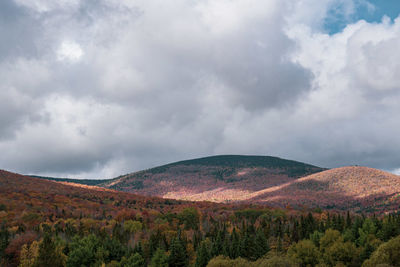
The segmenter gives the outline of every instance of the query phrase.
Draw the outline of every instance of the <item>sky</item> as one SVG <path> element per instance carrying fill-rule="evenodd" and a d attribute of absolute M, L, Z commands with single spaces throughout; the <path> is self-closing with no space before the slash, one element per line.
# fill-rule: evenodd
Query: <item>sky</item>
<path fill-rule="evenodd" d="M 26 174 L 87 178 L 107 178 L 179 160 L 222 154 L 271 155 L 330 168 L 349 165 L 362 165 L 400 173 L 400 4 L 398 0 L 171 0 L 96 0 L 5 0 L 0 2 L 0 169 Z"/>

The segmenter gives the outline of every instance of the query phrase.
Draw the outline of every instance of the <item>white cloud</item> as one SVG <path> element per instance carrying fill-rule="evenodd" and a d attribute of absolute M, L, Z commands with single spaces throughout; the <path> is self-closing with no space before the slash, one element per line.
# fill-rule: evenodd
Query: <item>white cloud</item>
<path fill-rule="evenodd" d="M 57 59 L 61 61 L 63 61 L 76 62 L 80 60 L 84 53 L 79 44 L 73 41 L 63 41 L 57 51 Z"/>
<path fill-rule="evenodd" d="M 16 40 L 0 51 L 0 59 L 1 97 L 7 104 L 0 106 L 0 121 L 4 126 L 0 131 L 0 167 L 26 173 L 107 177 L 176 160 L 219 153 L 267 154 L 290 158 L 330 167 L 348 164 L 357 164 L 390 169 L 398 168 L 398 157 L 400 128 L 397 120 L 399 96 L 399 21 L 371 24 L 361 21 L 347 26 L 343 32 L 333 35 L 324 34 L 322 27 L 330 9 L 337 7 L 346 17 L 354 11 L 353 1 L 320 0 L 282 1 L 235 0 L 197 1 L 100 1 L 95 4 L 85 1 L 18 1 L 18 6 L 35 12 L 17 13 L 36 25 L 23 43 L 28 47 L 18 46 L 22 40 L 10 38 L 4 40 Z M 20 47 L 10 53 L 7 47 Z"/>
<path fill-rule="evenodd" d="M 74 9 L 78 7 L 80 3 L 80 0 L 59 0 L 55 1 L 49 0 L 14 0 L 17 4 L 31 9 L 39 13 L 55 11 L 54 10 L 70 9 Z"/>

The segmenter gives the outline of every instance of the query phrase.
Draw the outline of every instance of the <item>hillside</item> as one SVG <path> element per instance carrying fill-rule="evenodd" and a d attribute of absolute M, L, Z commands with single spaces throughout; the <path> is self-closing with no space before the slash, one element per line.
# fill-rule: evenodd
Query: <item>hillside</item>
<path fill-rule="evenodd" d="M 366 167 L 351 166 L 328 170 L 307 176 L 291 182 L 275 187 L 259 191 L 253 194 L 250 201 L 267 203 L 288 204 L 292 206 L 318 206 L 324 208 L 330 208 L 346 210 L 375 212 L 390 211 L 397 211 L 400 203 L 400 176 L 375 169 Z"/>
<path fill-rule="evenodd" d="M 215 156 L 183 161 L 177 162 L 147 170 L 121 176 L 105 183 L 98 185 L 112 189 L 146 195 L 178 199 L 193 200 L 197 201 L 206 200 L 217 202 L 224 202 L 246 200 L 255 192 L 269 187 L 281 185 L 307 175 L 319 172 L 326 169 L 299 162 L 274 157 L 264 156 L 252 156 L 224 155 L 222 156 Z"/>
<path fill-rule="evenodd" d="M 373 215 L 361 216 L 349 213 L 271 208 L 265 205 L 256 205 L 249 203 L 221 204 L 206 202 L 190 202 L 147 197 L 86 185 L 52 181 L 29 177 L 0 170 L 0 266 L 8 267 L 27 266 L 231 266 L 300 266 L 297 262 L 308 262 L 325 266 L 376 266 L 388 262 L 394 267 L 399 259 L 398 254 L 388 255 L 381 253 L 389 247 L 394 247 L 393 251 L 397 251 L 400 238 L 400 214 L 377 216 Z M 334 170 L 291 181 L 288 185 L 281 185 L 283 189 L 296 188 L 298 192 L 317 183 L 329 183 L 323 190 L 331 188 L 340 191 L 348 188 L 340 177 L 345 174 L 352 179 L 358 179 L 360 170 L 347 168 L 343 170 Z M 345 191 L 350 195 L 363 195 L 368 187 L 373 185 L 369 180 L 392 183 L 384 173 L 378 173 L 372 169 L 365 169 L 365 188 Z M 376 187 L 374 192 L 379 193 L 380 189 Z"/>
<path fill-rule="evenodd" d="M 313 208 L 318 207 L 326 209 L 343 210 L 349 210 L 357 212 L 380 212 L 397 211 L 400 201 L 400 177 L 377 169 L 356 166 L 339 168 L 328 170 L 303 163 L 274 157 L 225 155 L 202 158 L 177 162 L 107 180 L 84 180 L 44 178 L 72 185 L 78 182 L 96 190 L 101 188 L 134 193 L 139 195 L 181 200 L 198 201 L 209 201 L 223 203 L 255 203 L 283 207 L 290 206 L 296 208 Z"/>
<path fill-rule="evenodd" d="M 119 192 L 101 187 L 69 183 L 51 181 L 25 176 L 1 170 L 0 171 L 0 221 L 5 220 L 13 224 L 17 224 L 35 225 L 40 221 L 52 220 L 57 217 L 62 218 L 79 218 L 87 216 L 91 218 L 102 219 L 108 217 L 117 218 L 124 215 L 147 211 L 164 212 L 172 211 L 192 204 L 191 203 L 153 197 L 140 196 L 129 193 Z M 202 203 L 198 203 L 198 207 L 202 207 Z"/>

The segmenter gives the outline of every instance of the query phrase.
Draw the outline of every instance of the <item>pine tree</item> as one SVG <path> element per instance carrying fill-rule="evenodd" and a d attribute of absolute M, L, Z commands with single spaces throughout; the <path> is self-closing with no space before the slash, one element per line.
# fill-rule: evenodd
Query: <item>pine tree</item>
<path fill-rule="evenodd" d="M 0 265 L 5 255 L 5 253 L 4 252 L 7 247 L 9 243 L 10 234 L 9 233 L 7 229 L 4 224 L 3 224 L 1 228 L 0 235 Z"/>
<path fill-rule="evenodd" d="M 351 228 L 352 221 L 350 215 L 349 211 L 347 211 L 346 220 L 346 227 L 347 229 Z"/>
<path fill-rule="evenodd" d="M 137 253 L 143 256 L 143 250 L 142 245 L 140 240 L 135 246 L 133 250 L 133 253 Z"/>
<path fill-rule="evenodd" d="M 223 243 L 222 232 L 220 231 L 218 231 L 217 235 L 213 243 L 211 253 L 212 256 L 216 256 L 220 255 L 223 249 Z"/>
<path fill-rule="evenodd" d="M 258 230 L 255 237 L 255 253 L 254 258 L 256 259 L 260 258 L 268 252 L 270 248 L 269 247 L 268 242 L 262 230 Z"/>
<path fill-rule="evenodd" d="M 240 239 L 238 234 L 235 228 L 234 228 L 231 235 L 231 241 L 229 251 L 229 257 L 233 259 L 234 259 L 240 256 Z"/>
<path fill-rule="evenodd" d="M 296 219 L 293 223 L 293 228 L 291 234 L 291 241 L 294 242 L 298 242 L 299 240 L 299 238 L 298 223 Z"/>
<path fill-rule="evenodd" d="M 254 236 L 251 236 L 249 232 L 246 232 L 240 241 L 240 256 L 251 260 L 255 260 L 256 250 L 255 244 L 254 241 Z"/>
<path fill-rule="evenodd" d="M 188 259 L 186 249 L 179 238 L 175 238 L 171 241 L 170 250 L 170 254 L 168 260 L 169 266 L 179 267 L 183 267 L 188 266 Z"/>
<path fill-rule="evenodd" d="M 152 257 L 155 252 L 160 245 L 161 241 L 161 234 L 159 228 L 156 233 L 152 233 L 150 236 L 149 241 L 149 256 Z"/>
<path fill-rule="evenodd" d="M 207 266 L 208 263 L 211 258 L 206 245 L 205 242 L 202 242 L 197 252 L 196 260 L 195 265 L 197 267 L 203 267 Z"/>
<path fill-rule="evenodd" d="M 150 267 L 168 267 L 168 257 L 164 251 L 164 250 L 160 249 L 157 249 L 153 256 L 151 260 Z"/>

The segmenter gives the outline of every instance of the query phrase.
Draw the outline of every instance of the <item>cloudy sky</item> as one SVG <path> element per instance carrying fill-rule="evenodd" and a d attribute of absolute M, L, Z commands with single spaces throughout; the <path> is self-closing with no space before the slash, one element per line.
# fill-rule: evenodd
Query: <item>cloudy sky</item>
<path fill-rule="evenodd" d="M 400 3 L 395 0 L 159 0 L 0 0 L 0 168 L 21 173 L 91 178 L 107 178 L 173 161 L 217 154 L 245 154 L 272 155 L 328 167 L 358 164 L 398 172 L 400 168 L 400 19 Z"/>

